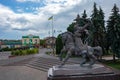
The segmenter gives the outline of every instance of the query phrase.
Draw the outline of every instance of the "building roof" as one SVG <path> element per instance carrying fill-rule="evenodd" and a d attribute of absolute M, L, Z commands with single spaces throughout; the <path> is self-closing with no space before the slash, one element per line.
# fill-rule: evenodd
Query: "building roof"
<path fill-rule="evenodd" d="M 29 35 L 27 36 L 22 36 L 22 38 L 39 38 L 39 36 Z"/>
<path fill-rule="evenodd" d="M 48 37 L 44 38 L 44 40 L 55 39 L 57 38 L 55 37 Z"/>
<path fill-rule="evenodd" d="M 22 45 L 22 42 L 20 41 L 2 41 L 2 45 Z"/>

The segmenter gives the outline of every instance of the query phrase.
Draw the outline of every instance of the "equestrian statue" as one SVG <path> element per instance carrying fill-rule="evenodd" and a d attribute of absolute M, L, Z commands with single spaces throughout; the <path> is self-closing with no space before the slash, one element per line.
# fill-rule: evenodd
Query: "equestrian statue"
<path fill-rule="evenodd" d="M 85 32 L 88 36 L 89 38 L 89 33 L 87 29 L 87 27 L 91 25 L 91 21 L 89 19 L 86 24 L 82 27 L 81 28 L 77 22 L 74 27 L 74 31 L 73 33 L 68 31 L 61 34 L 63 46 L 63 50 L 62 48 L 61 52 L 59 56 L 61 62 L 62 60 L 62 63 L 58 66 L 61 67 L 65 64 L 72 54 L 74 54 L 81 55 L 83 59 L 82 60 L 80 63 L 80 66 L 84 66 L 84 63 L 85 65 L 88 61 L 89 59 L 89 63 L 88 67 L 92 67 L 92 66 L 98 58 L 102 56 L 102 48 L 100 46 L 92 47 L 87 44 L 87 42 L 83 42 L 81 38 L 82 34 L 82 32 Z M 66 53 L 66 56 L 64 60 L 62 58 L 62 54 L 65 53 Z"/>

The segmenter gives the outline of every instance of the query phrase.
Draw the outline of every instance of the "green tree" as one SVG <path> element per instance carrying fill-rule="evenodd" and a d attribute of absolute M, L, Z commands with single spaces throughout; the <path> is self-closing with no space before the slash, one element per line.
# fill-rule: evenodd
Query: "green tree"
<path fill-rule="evenodd" d="M 119 9 L 116 5 L 115 3 L 114 6 L 111 12 L 112 12 L 112 13 L 107 22 L 107 37 L 108 45 L 111 49 L 113 53 L 113 59 L 115 62 L 115 56 L 119 56 L 120 58 L 120 18 Z"/>
<path fill-rule="evenodd" d="M 59 34 L 56 39 L 56 54 L 60 54 L 62 48 L 63 48 L 62 38 Z"/>
<path fill-rule="evenodd" d="M 86 10 L 84 10 L 84 12 L 82 14 L 82 18 L 79 20 L 82 21 L 78 24 L 83 24 L 79 27 L 83 27 L 87 22 L 88 24 L 87 13 L 86 15 Z M 82 41 L 85 42 L 85 41 L 88 36 L 84 31 L 81 36 Z M 89 27 L 86 29 L 89 30 Z"/>
<path fill-rule="evenodd" d="M 78 13 L 77 16 L 74 20 L 74 21 L 76 21 L 69 25 L 69 27 L 67 29 L 67 31 L 69 31 L 73 33 L 74 33 L 74 28 L 75 24 L 79 24 L 79 27 L 83 27 L 88 21 L 87 20 L 87 16 L 86 11 L 85 9 L 82 15 L 82 19 Z M 84 42 L 87 36 L 85 32 L 83 32 L 81 38 L 83 42 Z"/>
<path fill-rule="evenodd" d="M 95 2 L 94 4 L 92 13 L 91 18 L 93 25 L 93 27 L 92 25 L 90 29 L 91 35 L 90 39 L 91 37 L 91 44 L 90 42 L 91 46 L 101 46 L 103 49 L 104 51 L 104 43 L 105 39 L 104 41 L 105 34 L 105 30 L 104 21 L 104 14 L 102 9 L 100 7 L 98 11 L 97 7 Z"/>
<path fill-rule="evenodd" d="M 74 22 L 68 26 L 67 31 L 69 31 L 73 33 L 74 32 L 74 28 L 75 24 L 79 24 L 80 28 L 81 27 L 85 24 L 83 20 L 85 19 L 81 18 L 80 19 L 80 15 L 78 13 L 77 16 L 74 20 L 76 22 Z"/>
<path fill-rule="evenodd" d="M 94 3 L 93 9 L 92 13 L 93 12 L 91 16 L 91 19 L 93 23 L 93 26 L 91 26 L 91 31 L 90 29 L 91 33 L 91 46 L 98 46 L 99 44 L 99 38 L 100 40 L 99 35 L 100 37 L 99 32 L 99 25 L 100 27 L 99 20 L 99 11 L 96 6 L 96 3 Z"/>
<path fill-rule="evenodd" d="M 42 40 L 41 38 L 40 42 L 40 46 L 44 46 L 43 47 L 45 46 L 45 40 Z"/>
<path fill-rule="evenodd" d="M 105 53 L 106 43 L 106 38 L 105 40 L 106 33 L 105 26 L 104 13 L 102 9 L 101 8 L 100 6 L 99 8 L 99 12 L 98 10 L 99 17 L 99 21 L 98 19 L 99 23 L 98 27 L 99 25 L 98 29 L 99 27 L 98 32 L 99 36 L 98 34 L 99 41 L 99 44 L 102 48 L 104 54 L 107 54 Z"/>
<path fill-rule="evenodd" d="M 86 11 L 85 9 L 82 15 L 82 18 L 86 19 L 87 17 Z"/>
<path fill-rule="evenodd" d="M 76 19 L 73 20 L 76 21 L 77 25 L 78 23 L 80 27 L 82 27 L 86 24 L 87 20 L 86 22 L 87 15 L 85 9 L 83 13 L 81 18 L 78 13 L 78 15 L 77 15 Z"/>
<path fill-rule="evenodd" d="M 101 7 L 99 7 L 99 18 L 100 22 L 99 22 L 103 32 L 107 32 L 105 30 L 105 23 L 104 16 L 105 18 L 104 14 L 103 9 L 102 11 Z"/>
<path fill-rule="evenodd" d="M 71 23 L 67 29 L 67 31 L 69 31 L 73 33 L 74 31 L 74 27 L 75 23 L 73 21 L 72 25 Z"/>

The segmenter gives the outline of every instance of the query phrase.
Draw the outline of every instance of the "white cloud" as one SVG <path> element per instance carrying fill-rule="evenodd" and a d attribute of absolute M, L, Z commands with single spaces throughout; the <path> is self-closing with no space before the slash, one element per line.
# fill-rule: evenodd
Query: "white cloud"
<path fill-rule="evenodd" d="M 83 14 L 83 11 L 85 8 L 88 14 L 88 18 L 90 16 L 92 11 L 94 1 L 95 3 L 96 1 L 99 5 L 96 6 L 101 6 L 104 11 L 106 16 L 109 16 L 110 11 L 112 8 L 114 4 L 113 2 L 114 0 L 109 1 L 99 0 L 17 0 L 15 1 L 22 2 L 27 2 L 27 1 L 36 3 L 37 2 L 44 2 L 45 5 L 41 7 L 31 7 L 33 6 L 29 7 L 37 11 L 33 12 L 34 13 L 24 13 L 24 10 L 22 13 L 22 9 L 18 8 L 18 11 L 20 11 L 20 13 L 16 13 L 11 9 L 5 6 L 1 5 L 0 6 L 0 29 L 2 29 L 8 32 L 16 34 L 17 31 L 19 33 L 17 34 L 23 35 L 34 34 L 39 35 L 43 38 L 48 35 L 48 31 L 51 31 L 51 21 L 48 21 L 48 18 L 52 15 L 54 15 L 54 28 L 56 31 L 62 30 L 62 32 L 66 31 L 66 29 L 76 17 L 76 16 L 79 12 L 80 16 L 82 12 Z M 119 1 L 115 1 L 115 2 L 120 9 L 120 5 Z M 27 11 L 30 8 L 26 8 Z M 55 33 L 58 34 L 57 32 Z"/>
<path fill-rule="evenodd" d="M 22 2 L 39 2 L 43 0 L 17 0 L 15 1 Z"/>
<path fill-rule="evenodd" d="M 79 4 L 77 3 L 83 0 L 15 0 L 18 2 L 34 2 L 32 3 L 42 2 L 46 4 L 61 4 L 70 5 L 73 4 L 71 5 Z"/>
<path fill-rule="evenodd" d="M 38 3 L 42 3 L 40 2 L 44 3 L 45 6 L 41 7 L 34 8 L 33 6 L 33 10 L 37 10 L 39 13 L 39 11 L 45 13 L 47 12 L 49 14 L 59 14 L 57 13 L 62 12 L 70 9 L 74 7 L 75 5 L 80 4 L 81 1 L 82 3 L 82 0 L 17 0 L 15 1 L 22 2 L 29 2 Z"/>
<path fill-rule="evenodd" d="M 44 2 L 46 6 L 45 6 L 41 8 L 39 8 L 39 11 L 45 13 L 47 12 L 49 14 L 56 14 L 61 13 L 65 11 L 69 10 L 76 6 L 76 5 L 81 3 L 82 0 L 45 0 Z"/>
<path fill-rule="evenodd" d="M 0 12 L 1 10 L 0 15 L 0 19 L 1 17 L 0 22 L 0 28 L 9 29 L 13 30 L 11 29 L 21 30 L 19 29 L 23 30 L 24 29 L 29 31 L 27 32 L 35 33 L 35 31 L 32 30 L 39 30 L 40 30 L 41 27 L 41 32 L 43 29 L 44 31 L 44 27 L 43 24 L 48 17 L 47 17 L 43 14 L 38 14 L 38 15 L 27 13 L 19 13 L 19 14 L 14 12 L 9 8 L 6 7 L 2 5 L 0 5 Z M 36 32 L 37 33 L 39 31 Z"/>

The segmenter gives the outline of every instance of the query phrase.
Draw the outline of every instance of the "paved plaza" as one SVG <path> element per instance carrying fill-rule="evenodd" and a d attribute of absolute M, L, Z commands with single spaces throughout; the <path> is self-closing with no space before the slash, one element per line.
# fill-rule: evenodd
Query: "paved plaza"
<path fill-rule="evenodd" d="M 47 73 L 48 69 L 52 67 L 53 65 L 57 65 L 61 63 L 60 62 L 57 57 L 50 56 L 45 54 L 46 51 L 52 51 L 49 49 L 40 49 L 39 52 L 39 54 L 24 56 L 20 56 L 7 59 L 4 59 L 0 60 L 0 80 L 47 80 Z M 67 63 L 68 64 L 72 64 L 79 63 L 79 60 L 75 61 L 77 60 L 73 60 L 69 59 Z"/>
<path fill-rule="evenodd" d="M 47 72 L 44 72 L 39 70 L 24 66 L 2 66 L 4 67 L 0 67 L 0 80 L 47 80 Z"/>
<path fill-rule="evenodd" d="M 47 73 L 48 69 L 52 67 L 54 65 L 59 65 L 61 63 L 58 59 L 57 57 L 50 56 L 45 54 L 46 51 L 52 51 L 49 49 L 40 49 L 39 52 L 39 54 L 32 55 L 22 56 L 15 57 L 11 58 L 5 58 L 0 60 L 0 80 L 47 80 Z M 66 64 L 79 64 L 81 60 L 80 58 L 76 58 L 72 59 L 70 58 Z M 10 52 L 9 54 L 5 54 L 1 53 L 1 55 L 6 56 L 10 55 Z M 112 57 L 109 57 L 105 59 L 109 59 Z"/>
<path fill-rule="evenodd" d="M 8 59 L 8 58 L 11 54 L 11 52 L 9 51 L 5 51 L 7 52 L 0 52 L 0 60 L 7 59 Z"/>
<path fill-rule="evenodd" d="M 42 49 L 44 50 L 40 50 L 39 54 L 35 55 L 24 56 L 14 57 L 9 59 L 5 58 L 7 59 L 1 59 L 0 62 L 0 80 L 47 80 L 47 72 L 46 72 L 36 69 L 28 67 L 25 65 L 27 64 L 31 61 L 39 57 L 45 53 L 46 49 Z"/>

